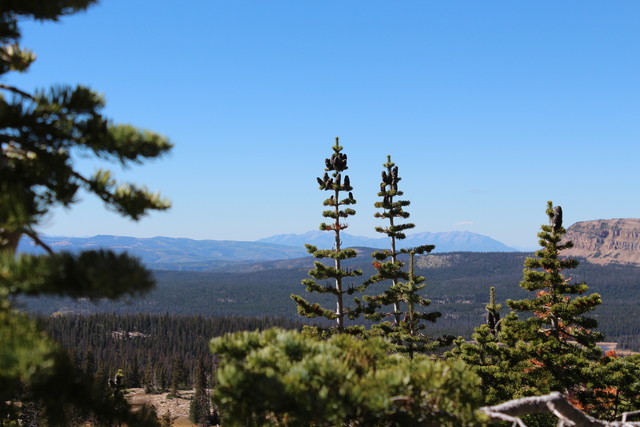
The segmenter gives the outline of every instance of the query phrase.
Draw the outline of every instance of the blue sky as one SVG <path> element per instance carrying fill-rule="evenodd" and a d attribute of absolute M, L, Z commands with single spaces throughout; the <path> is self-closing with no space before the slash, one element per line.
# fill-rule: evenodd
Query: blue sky
<path fill-rule="evenodd" d="M 315 183 L 335 137 L 339 135 L 348 155 L 358 214 L 349 221 L 351 234 L 373 236 L 378 221 L 373 216 L 381 166 L 389 153 L 399 166 L 416 231 L 466 230 L 488 235 L 509 245 L 535 247 L 547 199 L 563 206 L 566 225 L 583 220 L 640 216 L 638 164 L 640 157 L 640 1 L 398 1 L 204 1 L 187 2 L 106 0 L 84 13 L 64 18 L 58 23 L 25 23 L 23 44 L 35 50 L 39 58 L 28 74 L 5 77 L 12 83 L 28 89 L 56 84 L 85 84 L 106 95 L 108 115 L 116 121 L 163 132 L 176 144 L 173 153 L 157 161 L 118 172 L 117 176 L 159 189 L 174 202 L 170 212 L 153 214 L 136 224 L 120 218 L 88 195 L 70 212 L 57 212 L 43 223 L 41 231 L 54 235 L 120 234 L 147 237 L 159 235 L 205 239 L 251 240 L 279 233 L 299 233 L 318 228 L 324 196 Z M 90 172 L 96 164 L 82 160 L 81 167 Z"/>

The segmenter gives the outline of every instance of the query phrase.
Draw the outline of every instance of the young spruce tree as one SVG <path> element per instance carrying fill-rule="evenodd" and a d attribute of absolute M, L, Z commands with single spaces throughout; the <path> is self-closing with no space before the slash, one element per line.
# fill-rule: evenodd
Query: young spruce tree
<path fill-rule="evenodd" d="M 495 405 L 519 396 L 521 381 L 525 373 L 521 364 L 526 358 L 518 360 L 511 358 L 512 352 L 499 341 L 498 336 L 501 327 L 500 314 L 501 304 L 495 304 L 495 288 L 491 286 L 489 302 L 486 306 L 486 323 L 474 329 L 471 342 L 467 342 L 461 337 L 454 341 L 454 348 L 444 355 L 445 359 L 458 359 L 464 361 L 482 380 L 480 388 L 486 405 Z"/>
<path fill-rule="evenodd" d="M 323 203 L 330 209 L 323 211 L 323 217 L 331 219 L 330 223 L 320 223 L 320 230 L 334 233 L 334 247 L 330 249 L 318 249 L 315 245 L 305 244 L 308 252 L 318 259 L 333 258 L 333 266 L 328 266 L 319 261 L 314 262 L 315 268 L 308 272 L 314 278 L 301 281 L 308 292 L 334 295 L 336 299 L 336 307 L 335 311 L 323 307 L 318 303 L 313 303 L 296 294 L 290 296 L 296 302 L 299 314 L 310 318 L 323 317 L 337 322 L 337 328 L 340 332 L 345 329 L 345 318 L 355 318 L 358 313 L 349 309 L 345 303 L 345 295 L 350 295 L 362 288 L 346 285 L 345 278 L 359 276 L 363 273 L 359 270 L 344 269 L 341 262 L 357 256 L 355 249 L 350 248 L 342 249 L 341 231 L 349 226 L 343 221 L 357 212 L 349 207 L 357 202 L 351 193 L 352 189 L 349 176 L 341 174 L 347 169 L 347 155 L 342 152 L 343 147 L 339 145 L 339 139 L 337 138 L 330 158 L 325 159 L 325 175 L 321 178 L 317 178 L 320 190 L 329 192 L 329 197 Z M 332 283 L 318 284 L 319 280 L 332 281 Z"/>
<path fill-rule="evenodd" d="M 589 288 L 584 282 L 572 283 L 570 277 L 565 277 L 562 271 L 577 268 L 578 261 L 560 256 L 561 251 L 573 247 L 572 242 L 562 240 L 566 231 L 562 224 L 562 209 L 549 201 L 546 210 L 550 224 L 541 226 L 542 231 L 538 234 L 542 248 L 536 252 L 536 258 L 525 259 L 524 280 L 519 284 L 526 290 L 536 294 L 531 298 L 517 301 L 507 300 L 508 306 L 513 310 L 532 314 L 522 321 L 512 314 L 502 321 L 501 340 L 514 349 L 513 356 L 519 360 L 526 358 L 526 378 L 536 382 L 535 386 L 568 393 L 570 397 L 580 400 L 580 395 L 589 379 L 590 363 L 598 358 L 601 352 L 596 343 L 604 335 L 592 329 L 597 327 L 597 321 L 584 315 L 603 302 L 599 294 L 583 295 Z"/>
<path fill-rule="evenodd" d="M 441 317 L 441 312 L 425 312 L 419 311 L 419 307 L 428 307 L 432 302 L 418 293 L 425 287 L 425 277 L 415 275 L 415 255 L 420 255 L 432 251 L 433 245 L 429 245 L 405 250 L 409 253 L 409 281 L 401 283 L 402 299 L 406 302 L 407 308 L 406 314 L 394 330 L 390 330 L 390 338 L 396 342 L 395 350 L 408 356 L 413 360 L 415 353 L 426 353 L 451 343 L 454 337 L 444 336 L 436 338 L 429 336 L 423 332 L 426 328 L 424 321 L 434 322 Z"/>

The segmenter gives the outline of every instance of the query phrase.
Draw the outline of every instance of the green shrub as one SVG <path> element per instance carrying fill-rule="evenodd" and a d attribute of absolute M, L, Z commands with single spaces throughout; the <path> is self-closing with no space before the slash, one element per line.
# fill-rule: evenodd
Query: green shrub
<path fill-rule="evenodd" d="M 316 340 L 297 332 L 272 329 L 262 332 L 242 332 L 211 340 L 211 350 L 220 357 L 220 365 L 217 372 L 218 380 L 214 398 L 222 413 L 224 426 L 340 426 L 344 425 L 395 426 L 461 426 L 482 425 L 485 418 L 473 409 L 480 406 L 479 379 L 464 363 L 436 361 L 422 355 L 411 360 L 387 351 L 389 343 L 376 337 L 365 341 L 349 335 L 336 335 L 325 341 Z"/>

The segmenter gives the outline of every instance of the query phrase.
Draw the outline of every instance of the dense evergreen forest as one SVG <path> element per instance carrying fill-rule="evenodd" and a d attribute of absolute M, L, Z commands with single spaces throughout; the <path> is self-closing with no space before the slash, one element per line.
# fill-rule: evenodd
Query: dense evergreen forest
<path fill-rule="evenodd" d="M 82 314 L 104 312 L 120 314 L 143 313 L 214 316 L 283 317 L 292 320 L 300 320 L 289 294 L 301 291 L 300 280 L 306 277 L 311 260 L 307 259 L 258 264 L 260 271 L 246 271 L 257 267 L 253 265 L 240 272 L 225 272 L 154 271 L 157 288 L 144 298 L 128 299 L 123 302 L 113 301 L 90 302 L 48 297 L 21 300 L 30 310 L 47 316 L 56 312 Z M 434 335 L 447 334 L 469 338 L 473 329 L 484 321 L 485 307 L 489 298 L 488 287 L 496 287 L 496 301 L 502 303 L 507 299 L 522 298 L 526 293 L 519 285 L 522 275 L 523 260 L 530 254 L 520 253 L 446 253 L 418 257 L 417 273 L 427 278 L 427 285 L 421 293 L 432 301 L 432 307 L 442 313 L 442 318 L 428 326 Z M 590 291 L 600 293 L 604 302 L 593 313 L 598 322 L 598 329 L 605 334 L 605 340 L 619 342 L 619 347 L 640 352 L 640 309 L 635 302 L 640 298 L 640 268 L 630 265 L 598 265 L 582 262 L 572 274 L 574 280 L 587 282 Z M 367 253 L 345 263 L 349 267 L 362 269 L 365 277 L 374 273 L 369 257 Z M 318 302 L 328 302 L 329 296 L 314 296 Z M 370 287 L 373 292 L 377 289 L 375 284 Z"/>
<path fill-rule="evenodd" d="M 87 315 L 59 315 L 39 318 L 42 327 L 69 352 L 71 356 L 88 374 L 112 377 L 120 368 L 124 371 L 125 387 L 145 387 L 151 390 L 166 390 L 177 376 L 178 387 L 192 387 L 197 363 L 202 360 L 208 373 L 213 371 L 215 361 L 209 350 L 209 339 L 233 332 L 260 330 L 276 327 L 287 329 L 301 329 L 301 323 L 282 318 L 264 318 L 235 316 L 207 317 L 199 315 L 184 316 L 172 315 L 132 314 L 120 315 L 104 313 Z"/>

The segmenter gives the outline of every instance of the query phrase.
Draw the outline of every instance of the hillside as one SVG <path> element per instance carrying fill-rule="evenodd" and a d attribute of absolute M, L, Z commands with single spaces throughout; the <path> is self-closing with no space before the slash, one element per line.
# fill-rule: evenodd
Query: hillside
<path fill-rule="evenodd" d="M 291 293 L 304 294 L 304 288 L 299 281 L 305 277 L 313 259 L 307 257 L 286 261 L 263 262 L 233 266 L 234 272 L 155 271 L 158 287 L 147 296 L 115 302 L 105 301 L 97 303 L 56 298 L 21 299 L 28 309 L 45 314 L 56 312 L 91 313 L 98 312 L 121 313 L 156 313 L 259 316 L 281 316 L 297 320 L 296 308 L 290 297 Z M 495 285 L 498 302 L 526 297 L 527 293 L 519 287 L 525 253 L 477 253 L 467 252 L 429 255 L 418 259 L 418 273 L 428 278 L 424 294 L 433 301 L 431 309 L 443 312 L 442 319 L 428 328 L 435 333 L 470 336 L 473 329 L 484 321 L 484 307 L 488 300 L 488 288 Z M 583 263 L 570 274 L 575 281 L 586 281 L 591 291 L 600 293 L 605 303 L 593 313 L 608 340 L 619 342 L 621 347 L 640 351 L 640 308 L 637 303 L 640 298 L 640 268 L 633 265 L 600 265 Z M 349 267 L 362 268 L 366 278 L 374 272 L 367 249 L 361 249 L 361 256 L 350 262 Z M 372 285 L 367 293 L 374 294 L 378 289 Z M 318 300 L 328 302 L 321 295 Z M 508 309 L 503 308 L 503 316 Z"/>
<path fill-rule="evenodd" d="M 610 220 L 598 220 L 578 222 L 567 229 L 566 239 L 571 240 L 575 246 L 571 249 L 564 252 L 566 255 L 585 258 L 588 262 L 604 265 L 614 263 L 629 263 L 640 265 L 640 219 L 612 219 Z"/>

